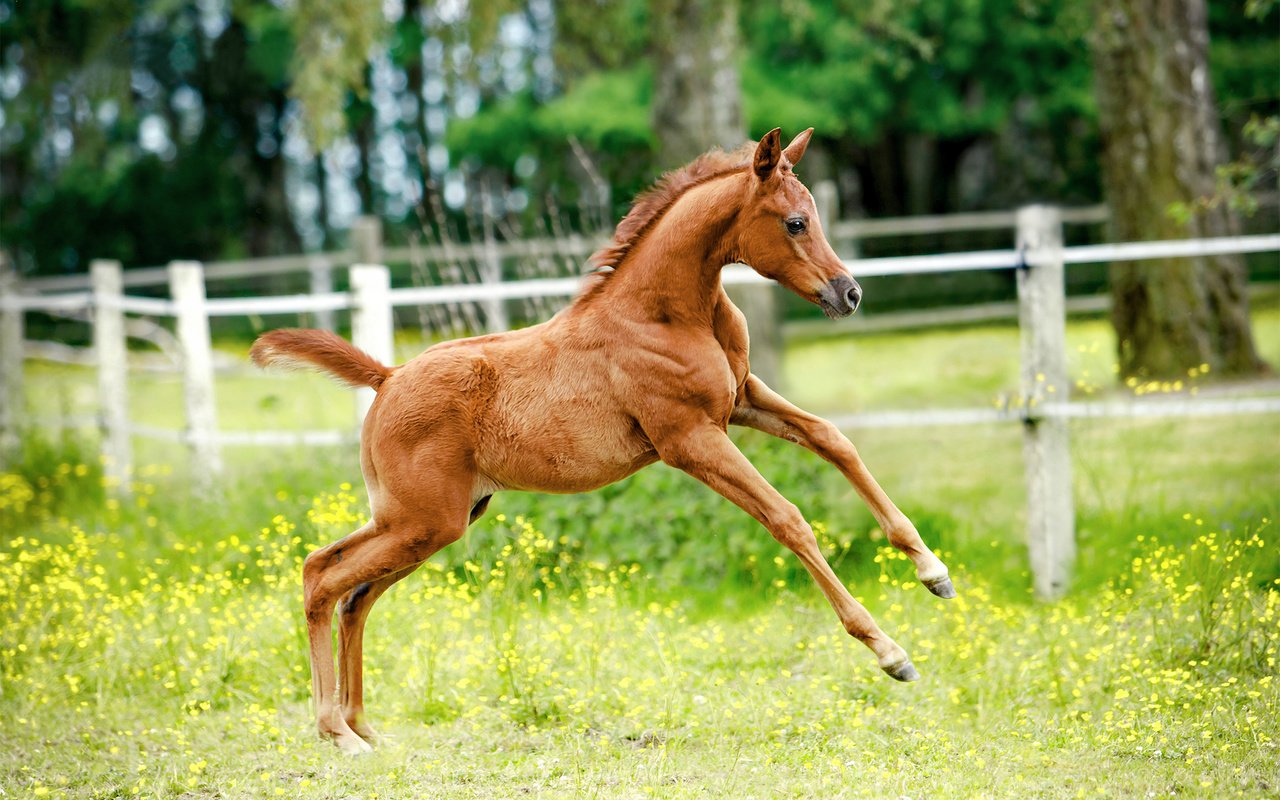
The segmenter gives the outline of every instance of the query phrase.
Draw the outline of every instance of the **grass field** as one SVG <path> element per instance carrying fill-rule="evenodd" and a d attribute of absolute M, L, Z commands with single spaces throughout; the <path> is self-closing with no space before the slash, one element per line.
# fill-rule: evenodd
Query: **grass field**
<path fill-rule="evenodd" d="M 1072 425 L 1080 552 L 1075 592 L 1055 605 L 1031 600 L 1023 545 L 1020 434 L 1015 426 L 853 432 L 872 470 L 952 567 L 961 597 L 948 603 L 927 594 L 834 469 L 796 448 L 749 433 L 736 438 L 762 471 L 811 518 L 834 568 L 915 660 L 925 679 L 905 686 L 882 676 L 868 651 L 845 635 L 803 569 L 748 517 L 684 476 L 659 466 L 597 493 L 576 497 L 501 495 L 471 534 L 379 601 L 365 641 L 370 716 L 393 739 L 371 757 L 349 760 L 312 736 L 298 566 L 308 550 L 348 533 L 367 512 L 350 451 L 230 452 L 231 472 L 207 498 L 188 492 L 175 451 L 148 446 L 129 499 L 112 501 L 84 442 L 31 437 L 22 462 L 0 478 L 0 710 L 9 726 L 0 758 L 0 796 L 249 798 L 542 797 L 1263 797 L 1280 795 L 1280 554 L 1272 521 L 1280 510 L 1279 419 L 1259 416 L 1146 422 L 1094 421 Z M 788 356 L 788 394 L 817 411 L 983 405 L 1016 388 L 1016 328 L 988 326 L 793 344 Z M 232 378 L 218 384 L 221 416 L 228 428 L 340 427 L 351 418 L 346 394 L 308 376 Z M 1069 330 L 1077 392 L 1111 392 L 1108 328 L 1085 319 Z M 33 406 L 88 404 L 91 374 L 46 365 L 28 372 Z M 152 377 L 133 387 L 136 418 L 178 426 L 178 390 Z M 1280 364 L 1280 309 L 1263 304 L 1255 328 L 1269 360 Z M 1212 391 L 1212 376 L 1194 376 L 1182 387 Z"/>

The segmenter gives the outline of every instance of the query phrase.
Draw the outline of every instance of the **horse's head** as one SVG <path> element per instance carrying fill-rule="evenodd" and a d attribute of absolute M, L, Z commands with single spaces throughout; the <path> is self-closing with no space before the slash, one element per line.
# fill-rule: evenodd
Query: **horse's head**
<path fill-rule="evenodd" d="M 862 290 L 826 240 L 812 195 L 793 173 L 792 168 L 803 156 L 813 129 L 798 134 L 785 149 L 780 146 L 780 130 L 775 128 L 760 139 L 753 157 L 747 198 L 737 222 L 739 258 L 762 275 L 777 281 L 805 299 L 818 305 L 831 318 L 847 316 L 855 311 L 861 299 Z"/>

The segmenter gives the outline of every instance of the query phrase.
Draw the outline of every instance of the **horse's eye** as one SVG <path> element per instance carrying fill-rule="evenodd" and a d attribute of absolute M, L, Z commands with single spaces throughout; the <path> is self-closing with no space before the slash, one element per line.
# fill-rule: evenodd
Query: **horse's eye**
<path fill-rule="evenodd" d="M 786 225 L 788 232 L 792 235 L 798 235 L 806 229 L 806 221 L 802 218 L 791 218 L 786 221 Z"/>

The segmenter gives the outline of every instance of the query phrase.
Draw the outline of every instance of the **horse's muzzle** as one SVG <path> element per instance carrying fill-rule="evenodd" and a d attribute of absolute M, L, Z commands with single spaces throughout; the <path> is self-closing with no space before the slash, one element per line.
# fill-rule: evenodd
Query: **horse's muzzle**
<path fill-rule="evenodd" d="M 849 316 L 857 310 L 862 297 L 862 291 L 858 283 L 847 274 L 836 277 L 819 291 L 819 299 L 820 305 L 826 315 L 832 319 Z"/>

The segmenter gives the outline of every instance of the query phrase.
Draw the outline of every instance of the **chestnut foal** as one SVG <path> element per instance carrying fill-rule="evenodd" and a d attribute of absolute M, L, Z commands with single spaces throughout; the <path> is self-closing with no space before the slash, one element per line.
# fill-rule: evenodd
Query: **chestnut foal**
<path fill-rule="evenodd" d="M 831 571 L 803 514 L 763 478 L 726 435 L 727 424 L 747 426 L 799 444 L 836 465 L 868 505 L 892 544 L 909 555 L 923 584 L 940 597 L 955 596 L 946 568 L 873 478 L 849 440 L 831 424 L 792 405 L 750 373 L 745 319 L 720 286 L 721 267 L 741 261 L 838 317 L 854 313 L 862 292 L 823 235 L 811 195 L 791 171 L 804 152 L 813 129 L 800 133 L 784 150 L 776 129 L 736 153 L 712 152 L 667 176 L 639 199 L 617 228 L 614 243 L 592 256 L 596 266 L 608 266 L 571 305 L 547 322 L 526 329 L 442 343 L 397 368 L 386 367 L 330 332 L 280 329 L 259 337 L 251 356 L 259 366 L 302 361 L 354 386 L 371 386 L 378 392 L 361 431 L 361 465 L 370 498 L 373 519 L 346 538 L 314 551 L 303 564 L 304 596 L 318 728 L 346 752 L 366 752 L 375 736 L 365 719 L 362 692 L 362 635 L 368 610 L 380 595 L 442 548 L 460 538 L 498 490 L 580 493 L 615 482 L 659 460 L 687 472 L 751 514 L 804 563 L 848 632 L 872 649 L 882 670 L 902 682 L 919 679 L 905 651 L 883 632 Z M 330 628 L 336 604 L 339 616 L 338 676 L 335 680 Z"/>

